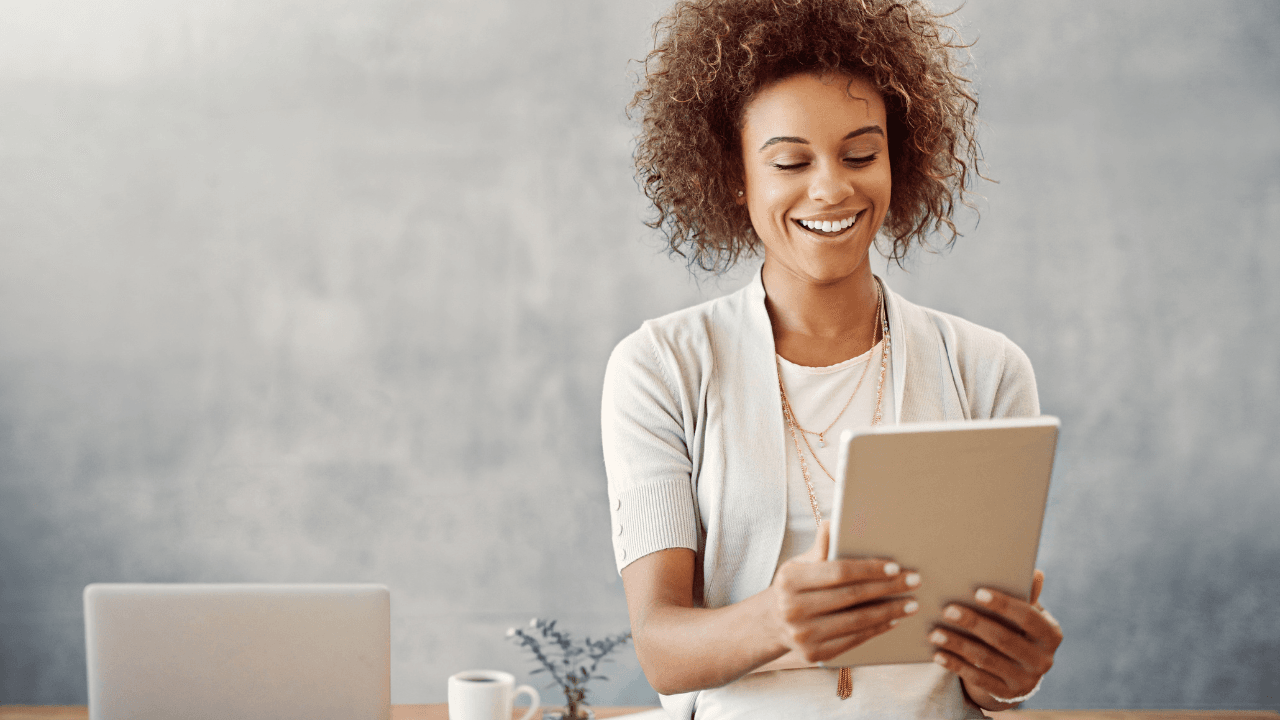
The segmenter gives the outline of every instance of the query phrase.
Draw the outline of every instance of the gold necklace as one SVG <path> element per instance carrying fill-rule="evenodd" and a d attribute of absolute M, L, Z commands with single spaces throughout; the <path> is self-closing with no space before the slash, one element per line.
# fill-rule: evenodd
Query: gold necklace
<path fill-rule="evenodd" d="M 777 367 L 780 391 L 784 414 L 796 445 L 797 452 L 800 460 L 802 473 L 810 490 L 811 505 L 817 514 L 817 505 L 809 479 L 807 463 L 799 444 L 801 439 L 821 471 L 834 483 L 834 477 L 821 461 L 805 433 L 818 434 L 804 429 L 799 424 L 789 402 L 782 377 L 780 363 L 775 360 Z M 891 341 L 882 291 L 878 284 L 877 318 L 881 327 L 881 338 L 880 369 L 877 385 L 877 398 L 872 420 L 872 427 L 880 424 L 882 417 L 882 398 Z M 851 403 L 852 398 L 856 395 L 871 362 L 869 357 L 854 391 L 846 402 L 845 408 Z M 794 434 L 797 429 L 801 431 L 800 437 Z M 815 514 L 816 521 L 820 524 L 820 518 Z M 830 431 L 831 425 L 823 433 Z"/>
<path fill-rule="evenodd" d="M 797 434 L 796 430 L 800 429 L 787 397 L 782 377 L 780 364 L 775 358 L 784 417 L 797 452 L 802 476 L 806 485 L 816 526 L 821 526 L 821 515 L 805 457 L 800 445 L 800 438 L 803 437 L 806 446 L 819 466 L 828 477 L 835 480 L 823 465 L 804 434 Z M 873 427 L 881 423 L 882 417 L 881 411 L 883 395 L 883 387 L 891 345 L 891 341 L 882 291 L 877 283 L 879 300 L 878 305 L 878 316 L 882 329 L 881 365 L 877 387 L 877 398 L 872 420 Z M 837 695 L 842 699 L 846 699 L 852 695 L 852 677 L 851 668 L 841 667 L 838 674 Z"/>
<path fill-rule="evenodd" d="M 856 396 L 865 377 L 870 364 L 870 357 L 865 364 L 852 392 L 836 416 L 823 431 L 814 431 L 803 428 L 797 422 L 796 426 L 805 436 L 806 445 L 808 445 L 808 435 L 816 435 L 818 439 L 818 445 L 821 449 L 826 447 L 825 434 L 831 430 L 843 415 L 851 403 L 852 399 Z M 877 321 L 883 314 L 883 296 L 877 283 Z M 878 322 L 873 324 L 871 342 L 873 348 L 875 344 L 876 328 Z"/>
<path fill-rule="evenodd" d="M 816 526 L 821 524 L 821 518 L 806 459 L 800 444 L 802 438 L 810 454 L 821 469 L 834 483 L 836 479 L 825 467 L 804 435 L 797 435 L 796 431 L 799 427 L 785 391 L 785 385 L 782 378 L 780 364 L 777 364 L 778 377 L 784 417 L 796 448 L 802 475 L 806 484 L 812 509 L 814 513 Z M 877 396 L 871 426 L 878 426 L 882 419 L 882 407 L 884 380 L 887 372 L 887 363 L 891 346 L 891 338 L 888 330 L 887 317 L 881 313 L 882 335 L 881 366 L 877 386 Z"/>

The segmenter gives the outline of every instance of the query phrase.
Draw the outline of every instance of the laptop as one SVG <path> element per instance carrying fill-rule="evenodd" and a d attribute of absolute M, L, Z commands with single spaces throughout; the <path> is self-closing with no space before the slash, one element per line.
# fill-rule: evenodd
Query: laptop
<path fill-rule="evenodd" d="M 90 720 L 228 720 L 278 720 L 297 717 L 312 720 L 388 720 L 390 716 L 390 654 L 389 591 L 385 586 L 348 584 L 90 584 L 84 590 L 89 712 Z"/>

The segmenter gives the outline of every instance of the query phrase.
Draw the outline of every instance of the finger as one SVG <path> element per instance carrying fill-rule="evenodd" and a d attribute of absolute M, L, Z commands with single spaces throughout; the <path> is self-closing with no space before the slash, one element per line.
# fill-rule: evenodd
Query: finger
<path fill-rule="evenodd" d="M 1046 612 L 1042 612 L 1025 601 L 994 590 L 983 588 L 975 592 L 975 598 L 983 608 L 990 611 L 1019 629 L 1034 642 L 1052 651 L 1060 645 L 1063 635 L 1060 627 L 1054 618 Z"/>
<path fill-rule="evenodd" d="M 812 658 L 808 662 L 822 662 L 839 656 L 848 650 L 892 629 L 896 626 L 897 622 L 889 621 L 864 629 L 853 634 L 831 639 L 819 644 L 812 653 Z"/>
<path fill-rule="evenodd" d="M 804 560 L 811 562 L 826 560 L 827 558 L 830 533 L 830 521 L 824 520 L 819 523 L 813 544 L 807 552 L 802 556 Z"/>
<path fill-rule="evenodd" d="M 882 624 L 893 623 L 905 617 L 915 614 L 919 609 L 919 603 L 911 598 L 899 599 L 863 604 L 851 609 L 815 617 L 795 624 L 801 637 L 797 638 L 807 645 L 813 646 L 832 640 L 862 632 Z"/>
<path fill-rule="evenodd" d="M 998 677 L 989 672 L 985 671 L 970 664 L 954 654 L 940 650 L 934 654 L 933 661 L 955 674 L 965 681 L 966 686 L 979 688 L 994 696 L 1001 697 L 1018 697 L 1027 691 L 1020 693 L 1015 691 L 1007 685 Z"/>
<path fill-rule="evenodd" d="M 789 606 L 795 614 L 794 619 L 824 615 L 848 609 L 867 603 L 910 592 L 920 585 L 918 574 L 908 573 L 889 580 L 867 581 L 797 592 L 791 596 Z"/>
<path fill-rule="evenodd" d="M 804 561 L 788 561 L 779 569 L 776 581 L 789 592 L 801 593 L 865 582 L 883 581 L 887 578 L 898 578 L 904 583 L 910 580 L 918 584 L 920 576 L 908 577 L 911 573 L 903 574 L 897 563 L 883 559 L 844 559 L 826 562 Z"/>
<path fill-rule="evenodd" d="M 1033 676 L 1016 662 L 982 642 L 965 636 L 959 633 L 936 628 L 929 636 L 929 641 L 939 648 L 948 651 L 976 668 L 997 677 L 1006 685 L 1011 687 L 1026 684 L 1029 678 L 1031 686 L 1039 676 Z"/>
<path fill-rule="evenodd" d="M 1043 586 L 1044 574 L 1041 570 L 1036 569 L 1034 573 L 1033 583 L 1029 599 L 1029 603 L 1038 608 L 1038 600 Z"/>
<path fill-rule="evenodd" d="M 822 643 L 857 633 L 886 624 L 896 625 L 899 620 L 915 614 L 920 611 L 920 603 L 911 598 L 869 603 L 851 609 L 823 616 L 814 620 L 814 631 L 813 638 L 815 642 Z"/>
<path fill-rule="evenodd" d="M 944 621 L 964 631 L 965 634 L 975 637 L 1005 656 L 1013 660 L 1026 671 L 1039 677 L 1048 672 L 1053 663 L 1053 652 L 1006 627 L 1002 624 L 971 609 L 951 604 L 943 612 Z"/>

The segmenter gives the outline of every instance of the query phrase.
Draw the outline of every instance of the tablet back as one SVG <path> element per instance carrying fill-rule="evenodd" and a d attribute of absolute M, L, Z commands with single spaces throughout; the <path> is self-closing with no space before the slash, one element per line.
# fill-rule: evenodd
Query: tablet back
<path fill-rule="evenodd" d="M 389 592 L 378 585 L 137 584 L 91 584 L 84 592 L 90 720 L 254 719 L 305 718 L 311 719 L 386 720 L 390 717 Z"/>
<path fill-rule="evenodd" d="M 873 428 L 843 436 L 829 557 L 885 557 L 921 574 L 922 584 L 913 594 L 920 603 L 919 613 L 903 619 L 897 627 L 823 664 L 830 666 L 930 662 L 935 648 L 925 639 L 934 626 L 942 623 L 941 611 L 949 601 L 976 607 L 974 592 L 984 586 L 1026 599 L 1031 586 L 1059 425 L 1057 418 L 1046 416 L 1036 418 L 912 424 Z"/>

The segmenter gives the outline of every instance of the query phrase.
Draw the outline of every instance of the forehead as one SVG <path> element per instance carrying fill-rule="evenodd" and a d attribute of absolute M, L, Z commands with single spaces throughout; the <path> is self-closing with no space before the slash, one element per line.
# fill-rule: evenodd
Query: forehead
<path fill-rule="evenodd" d="M 886 125 L 886 113 L 883 98 L 875 86 L 865 79 L 844 74 L 801 74 L 789 76 L 763 87 L 743 109 L 743 141 L 782 134 L 802 137 L 816 142 L 829 134 L 842 137 L 851 130 L 870 124 Z"/>

